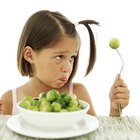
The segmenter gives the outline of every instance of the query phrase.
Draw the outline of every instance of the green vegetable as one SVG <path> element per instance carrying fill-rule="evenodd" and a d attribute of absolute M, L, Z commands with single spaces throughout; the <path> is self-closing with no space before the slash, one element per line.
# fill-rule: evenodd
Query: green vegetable
<path fill-rule="evenodd" d="M 55 102 L 58 102 L 61 106 L 62 108 L 66 108 L 67 105 L 62 96 L 61 97 L 62 93 L 57 99 Z"/>
<path fill-rule="evenodd" d="M 43 112 L 52 112 L 52 108 L 51 104 L 45 104 L 47 105 L 40 106 L 40 111 Z"/>
<path fill-rule="evenodd" d="M 57 90 L 53 89 L 51 90 L 47 93 L 47 100 L 52 102 L 56 100 L 58 98 L 59 94 L 59 92 Z"/>
<path fill-rule="evenodd" d="M 24 100 L 20 103 L 20 105 L 21 107 L 29 109 L 31 106 L 31 102 Z"/>
<path fill-rule="evenodd" d="M 109 43 L 110 47 L 113 49 L 117 49 L 120 45 L 119 39 L 115 38 L 112 38 Z"/>
<path fill-rule="evenodd" d="M 47 97 L 47 93 L 45 92 L 43 92 L 39 94 L 39 98 L 46 98 Z"/>
<path fill-rule="evenodd" d="M 77 99 L 77 98 L 74 94 L 66 93 L 58 93 L 60 92 L 54 89 L 53 89 L 47 92 L 43 92 L 39 94 L 39 97 L 36 97 L 34 98 L 30 96 L 25 96 L 22 101 L 21 100 L 20 106 L 26 109 L 37 111 L 44 112 L 64 112 L 75 111 L 80 110 L 85 108 L 83 106 L 81 100 Z"/>
<path fill-rule="evenodd" d="M 69 112 L 76 111 L 78 110 L 78 107 L 74 106 L 70 106 L 67 108 Z"/>
<path fill-rule="evenodd" d="M 71 107 L 73 106 L 77 107 L 78 106 L 78 102 L 77 99 L 72 99 L 69 103 L 70 108 Z"/>
<path fill-rule="evenodd" d="M 30 110 L 39 111 L 39 107 L 34 105 L 32 105 L 30 109 Z"/>
<path fill-rule="evenodd" d="M 61 109 L 60 112 L 68 112 L 68 110 L 66 109 Z"/>
<path fill-rule="evenodd" d="M 39 101 L 40 99 L 40 106 L 49 105 L 51 104 L 49 101 L 44 98 L 40 98 Z"/>
<path fill-rule="evenodd" d="M 61 108 L 61 105 L 59 103 L 55 102 L 53 102 L 52 105 L 52 110 L 55 112 L 60 112 Z"/>
<path fill-rule="evenodd" d="M 68 103 L 72 100 L 72 96 L 73 95 L 66 93 L 65 94 L 64 98 L 63 98 L 66 103 Z"/>

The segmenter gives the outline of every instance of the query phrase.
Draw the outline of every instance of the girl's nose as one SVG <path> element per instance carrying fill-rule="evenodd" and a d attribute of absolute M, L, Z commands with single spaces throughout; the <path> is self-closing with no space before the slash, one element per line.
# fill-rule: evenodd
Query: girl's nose
<path fill-rule="evenodd" d="M 62 66 L 61 68 L 62 72 L 70 72 L 72 68 L 72 64 L 69 62 L 65 62 Z"/>

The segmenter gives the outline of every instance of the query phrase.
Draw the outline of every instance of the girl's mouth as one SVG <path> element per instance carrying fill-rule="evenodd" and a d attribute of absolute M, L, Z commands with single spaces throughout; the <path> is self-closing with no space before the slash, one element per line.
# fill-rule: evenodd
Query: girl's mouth
<path fill-rule="evenodd" d="M 68 80 L 68 78 L 64 77 L 60 79 L 59 80 L 66 83 Z"/>

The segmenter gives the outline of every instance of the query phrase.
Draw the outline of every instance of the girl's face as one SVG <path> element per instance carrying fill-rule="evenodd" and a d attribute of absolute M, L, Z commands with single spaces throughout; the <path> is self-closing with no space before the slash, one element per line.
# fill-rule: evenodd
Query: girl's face
<path fill-rule="evenodd" d="M 53 88 L 59 88 L 65 85 L 67 82 L 71 74 L 73 67 L 74 59 L 77 55 L 79 50 L 79 43 L 78 39 L 76 39 L 65 37 L 64 39 L 52 46 L 48 48 L 42 49 L 41 51 L 37 52 L 33 52 L 33 71 L 34 73 L 33 77 L 35 77 L 46 85 Z"/>

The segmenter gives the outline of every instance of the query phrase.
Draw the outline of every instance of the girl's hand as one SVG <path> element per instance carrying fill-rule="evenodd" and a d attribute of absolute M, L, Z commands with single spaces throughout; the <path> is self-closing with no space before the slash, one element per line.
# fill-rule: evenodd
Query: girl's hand
<path fill-rule="evenodd" d="M 129 97 L 130 99 L 129 95 L 129 91 L 126 84 L 124 82 L 121 78 L 120 75 L 117 75 L 114 83 L 112 87 L 111 88 L 110 95 L 109 93 L 111 107 L 110 111 L 110 115 L 113 116 L 118 116 L 120 115 L 119 110 L 119 104 L 121 109 L 121 110 L 127 106 L 129 102 Z"/>

